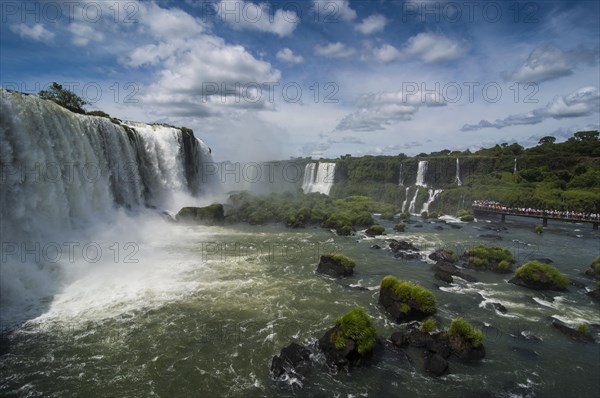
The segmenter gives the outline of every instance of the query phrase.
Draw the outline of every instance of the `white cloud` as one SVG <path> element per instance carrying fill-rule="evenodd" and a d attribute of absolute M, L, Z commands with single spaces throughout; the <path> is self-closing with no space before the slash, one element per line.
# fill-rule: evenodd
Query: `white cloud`
<path fill-rule="evenodd" d="M 351 56 L 355 54 L 356 50 L 352 48 L 348 47 L 342 43 L 337 42 L 335 43 L 329 43 L 325 45 L 315 45 L 314 50 L 315 54 L 318 55 L 330 58 L 343 58 Z"/>
<path fill-rule="evenodd" d="M 303 62 L 304 58 L 300 55 L 295 55 L 291 49 L 287 48 L 283 48 L 282 50 L 278 51 L 276 55 L 277 59 L 278 59 L 284 62 L 292 64 L 298 64 Z"/>
<path fill-rule="evenodd" d="M 447 104 L 440 93 L 422 92 L 418 91 L 414 92 L 407 92 L 397 91 L 395 92 L 384 92 L 375 94 L 363 95 L 359 101 L 359 109 L 343 118 L 337 125 L 336 130 L 341 131 L 347 130 L 360 131 L 369 131 L 384 130 L 388 126 L 404 121 L 412 120 L 414 116 L 421 107 L 428 107 L 443 106 Z"/>
<path fill-rule="evenodd" d="M 81 46 L 85 46 L 94 41 L 100 42 L 104 40 L 104 34 L 93 29 L 89 24 L 77 22 L 74 22 L 69 25 L 68 29 L 73 35 L 72 41 L 74 45 Z"/>
<path fill-rule="evenodd" d="M 461 131 L 474 131 L 486 128 L 492 128 L 501 129 L 509 126 L 538 124 L 549 118 L 556 119 L 571 118 L 587 116 L 600 112 L 600 92 L 597 87 L 583 87 L 566 96 L 557 96 L 543 108 L 538 108 L 526 113 L 510 115 L 503 119 L 498 119 L 493 122 L 482 120 L 477 124 L 474 125 L 466 124 L 462 127 Z"/>
<path fill-rule="evenodd" d="M 379 14 L 375 14 L 366 18 L 360 23 L 355 26 L 355 30 L 356 30 L 366 35 L 378 32 L 383 31 L 388 21 L 383 15 Z"/>
<path fill-rule="evenodd" d="M 177 8 L 162 8 L 154 3 L 139 2 L 136 9 L 139 9 L 139 21 L 156 39 L 165 40 L 190 37 L 205 31 L 205 27 L 202 21 Z"/>
<path fill-rule="evenodd" d="M 296 28 L 300 21 L 300 19 L 294 10 L 277 9 L 272 15 L 269 3 L 263 3 L 257 4 L 240 0 L 221 0 L 213 6 L 221 20 L 235 28 L 242 30 L 246 29 L 272 33 L 282 37 L 290 35 Z"/>
<path fill-rule="evenodd" d="M 14 24 L 10 26 L 10 30 L 14 33 L 19 35 L 20 37 L 42 42 L 48 42 L 53 40 L 55 35 L 54 33 L 49 31 L 41 24 L 35 24 L 31 26 L 26 25 L 24 22 L 20 24 Z"/>
<path fill-rule="evenodd" d="M 457 42 L 442 35 L 433 33 L 420 33 L 407 40 L 403 53 L 406 58 L 413 57 L 418 57 L 423 61 L 427 63 L 435 63 L 455 60 L 461 57 L 467 52 L 467 48 L 466 44 Z"/>
<path fill-rule="evenodd" d="M 356 11 L 351 8 L 348 0 L 313 0 L 314 7 L 318 16 L 318 20 L 326 22 L 335 22 L 341 20 L 347 22 L 353 21 L 357 16 Z"/>
<path fill-rule="evenodd" d="M 356 137 L 352 136 L 344 136 L 340 138 L 330 138 L 326 141 L 330 144 L 354 144 L 361 145 L 365 144 L 364 141 L 363 141 Z"/>
<path fill-rule="evenodd" d="M 571 51 L 563 51 L 556 47 L 550 46 L 543 46 L 533 50 L 524 64 L 519 67 L 508 76 L 508 80 L 522 82 L 539 82 L 556 79 L 565 76 L 571 75 L 578 64 L 585 63 L 592 65 L 598 63 L 598 50 L 591 50 L 582 48 L 578 48 Z"/>
<path fill-rule="evenodd" d="M 381 47 L 372 49 L 372 54 L 375 60 L 382 63 L 386 63 L 391 62 L 399 58 L 401 54 L 394 46 L 387 44 L 383 44 Z"/>

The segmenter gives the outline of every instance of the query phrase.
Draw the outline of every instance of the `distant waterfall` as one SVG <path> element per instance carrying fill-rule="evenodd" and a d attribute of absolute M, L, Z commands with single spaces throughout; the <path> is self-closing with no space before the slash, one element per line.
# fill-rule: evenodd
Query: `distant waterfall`
<path fill-rule="evenodd" d="M 418 164 L 418 168 L 416 181 L 416 185 L 418 186 L 427 187 L 426 183 L 425 182 L 425 178 L 427 171 L 428 165 L 428 161 L 419 161 Z"/>
<path fill-rule="evenodd" d="M 517 170 L 517 159 L 515 156 L 514 161 L 513 172 L 513 176 L 516 176 Z"/>
<path fill-rule="evenodd" d="M 462 186 L 462 182 L 460 178 L 460 164 L 458 156 L 456 159 L 456 174 L 455 179 L 458 186 Z"/>
<path fill-rule="evenodd" d="M 408 210 L 406 206 L 407 206 L 408 200 L 408 198 L 410 187 L 406 187 L 405 192 L 405 198 L 402 204 L 401 210 L 403 211 L 401 212 L 405 212 Z"/>
<path fill-rule="evenodd" d="M 304 193 L 318 192 L 329 196 L 329 194 L 334 182 L 336 163 L 321 162 L 316 163 L 309 163 L 306 165 L 302 187 Z"/>
<path fill-rule="evenodd" d="M 403 172 L 404 166 L 403 168 L 404 164 L 402 162 L 400 166 L 399 179 L 399 186 L 404 186 Z"/>
<path fill-rule="evenodd" d="M 432 202 L 439 196 L 439 194 L 443 192 L 443 190 L 439 189 L 429 189 L 429 197 L 426 203 L 424 203 L 423 208 L 422 206 L 421 212 L 429 212 L 429 207 Z"/>

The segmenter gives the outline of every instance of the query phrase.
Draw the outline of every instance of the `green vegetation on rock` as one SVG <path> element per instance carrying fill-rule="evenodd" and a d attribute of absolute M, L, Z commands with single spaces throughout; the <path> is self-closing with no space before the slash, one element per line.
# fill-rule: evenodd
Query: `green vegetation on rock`
<path fill-rule="evenodd" d="M 368 235 L 371 236 L 375 236 L 382 235 L 385 231 L 385 227 L 384 227 L 380 225 L 376 224 L 371 226 L 364 232 Z"/>
<path fill-rule="evenodd" d="M 395 276 L 390 275 L 383 278 L 381 282 L 381 288 L 392 288 L 400 304 L 400 311 L 405 313 L 409 311 L 411 307 L 415 307 L 420 311 L 427 314 L 434 314 L 437 310 L 436 300 L 434 294 L 430 291 L 422 286 L 411 282 L 398 280 Z"/>
<path fill-rule="evenodd" d="M 429 333 L 434 332 L 437 326 L 435 320 L 431 318 L 430 318 L 426 320 L 421 324 L 421 331 L 427 333 Z"/>
<path fill-rule="evenodd" d="M 538 234 L 542 234 L 544 231 L 544 227 L 542 225 L 539 225 L 535 226 L 535 232 Z"/>
<path fill-rule="evenodd" d="M 377 338 L 377 332 L 373 323 L 362 307 L 356 307 L 351 311 L 336 319 L 335 323 L 340 329 L 331 336 L 331 341 L 335 344 L 336 348 L 341 349 L 345 347 L 345 339 L 348 338 L 357 342 L 357 351 L 361 354 L 371 351 L 373 348 Z"/>
<path fill-rule="evenodd" d="M 397 223 L 399 224 L 395 224 L 393 229 L 397 232 L 405 232 L 406 226 L 406 224 L 402 223 Z"/>
<path fill-rule="evenodd" d="M 355 267 L 356 265 L 354 261 L 348 257 L 340 253 L 331 253 L 327 255 L 324 255 L 328 257 L 336 263 L 342 266 L 348 271 L 352 271 Z"/>
<path fill-rule="evenodd" d="M 561 289 L 566 289 L 570 282 L 570 280 L 555 267 L 551 265 L 543 263 L 539 261 L 534 260 L 528 262 L 517 268 L 515 272 L 516 276 L 525 280 L 526 281 L 532 281 L 537 282 L 548 281 L 552 283 L 557 287 Z"/>
<path fill-rule="evenodd" d="M 483 332 L 479 329 L 475 327 L 467 321 L 461 318 L 458 318 L 453 320 L 449 328 L 446 333 L 447 336 L 451 336 L 457 334 L 461 336 L 466 340 L 470 342 L 473 347 L 478 347 L 482 344 L 484 337 Z"/>
<path fill-rule="evenodd" d="M 71 91 L 63 88 L 63 86 L 55 82 L 46 90 L 41 90 L 38 95 L 43 99 L 52 101 L 61 106 L 75 113 L 85 114 L 84 106 L 88 104 L 86 101 Z"/>
<path fill-rule="evenodd" d="M 465 254 L 468 258 L 468 264 L 477 267 L 491 267 L 496 266 L 503 271 L 511 270 L 511 264 L 515 262 L 513 255 L 508 250 L 498 247 L 488 247 L 481 245 L 479 245 L 465 251 Z"/>

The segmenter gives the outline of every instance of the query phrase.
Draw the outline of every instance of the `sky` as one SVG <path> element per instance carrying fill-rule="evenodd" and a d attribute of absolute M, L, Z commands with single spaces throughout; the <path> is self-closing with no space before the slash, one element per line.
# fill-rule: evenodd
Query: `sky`
<path fill-rule="evenodd" d="M 430 151 L 475 149 L 506 142 L 532 146 L 543 136 L 552 135 L 562 141 L 577 131 L 600 128 L 600 1 L 428 1 L 354 0 L 293 0 L 289 1 L 201 0 L 17 1 L 1 0 L 0 5 L 0 82 L 2 87 L 33 94 L 57 81 L 89 102 L 87 110 L 100 109 L 121 119 L 190 127 L 212 150 L 214 160 L 251 161 L 288 159 L 292 157 L 335 158 L 341 155 L 413 155 Z"/>

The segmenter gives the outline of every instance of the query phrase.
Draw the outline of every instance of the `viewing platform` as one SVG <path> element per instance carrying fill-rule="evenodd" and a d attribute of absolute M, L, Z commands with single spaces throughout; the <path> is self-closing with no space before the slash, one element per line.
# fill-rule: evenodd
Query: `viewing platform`
<path fill-rule="evenodd" d="M 523 210 L 505 207 L 498 204 L 496 205 L 482 205 L 473 203 L 472 208 L 475 214 L 496 214 L 501 215 L 501 221 L 505 222 L 507 216 L 525 217 L 542 219 L 542 224 L 545 228 L 548 224 L 548 220 L 555 220 L 565 222 L 590 223 L 592 224 L 594 230 L 599 230 L 600 220 L 600 215 L 595 213 L 587 215 L 588 214 L 568 216 L 564 214 L 575 214 L 575 212 L 558 212 L 561 214 L 554 214 L 557 212 L 546 210 Z"/>

